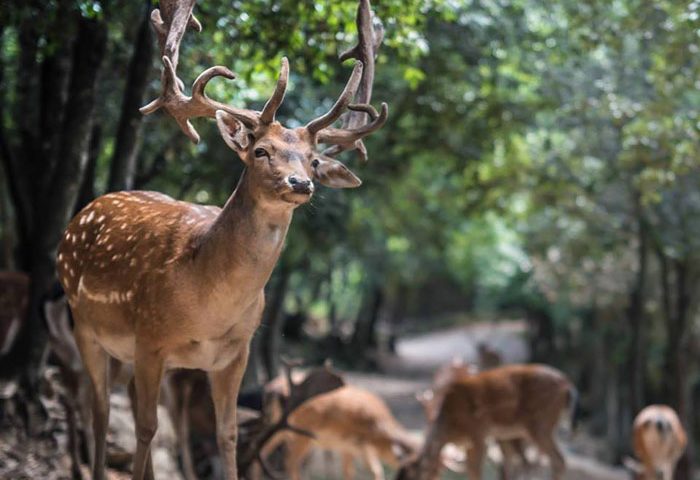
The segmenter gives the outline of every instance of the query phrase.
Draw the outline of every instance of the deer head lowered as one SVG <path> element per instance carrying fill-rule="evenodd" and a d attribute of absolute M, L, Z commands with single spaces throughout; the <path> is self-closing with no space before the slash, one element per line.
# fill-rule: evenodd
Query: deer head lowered
<path fill-rule="evenodd" d="M 193 142 L 200 138 L 188 119 L 196 117 L 214 117 L 225 143 L 236 152 L 246 167 L 236 189 L 223 208 L 181 202 L 155 192 L 117 192 L 97 198 L 70 222 L 58 250 L 57 270 L 75 319 L 74 335 L 93 386 L 93 427 L 95 439 L 94 479 L 104 479 L 105 437 L 109 412 L 109 357 L 134 364 L 134 377 L 130 389 L 135 405 L 137 446 L 132 478 L 153 478 L 149 447 L 157 426 L 156 407 L 164 370 L 177 367 L 208 371 L 217 419 L 217 438 L 227 478 L 236 480 L 236 400 L 247 361 L 250 339 L 259 323 L 264 304 L 264 288 L 279 257 L 294 209 L 309 200 L 314 190 L 314 181 L 336 188 L 357 187 L 361 181 L 332 155 L 351 148 L 363 149 L 361 139 L 383 126 L 388 114 L 385 103 L 379 112 L 369 105 L 369 95 L 363 93 L 361 105 L 351 104 L 360 84 L 372 85 L 374 47 L 379 44 L 372 28 L 368 0 L 360 1 L 359 27 L 363 38 L 373 39 L 372 48 L 355 48 L 353 55 L 359 59 L 343 92 L 328 113 L 299 128 L 287 129 L 274 119 L 283 100 L 288 78 L 288 62 L 284 58 L 276 89 L 261 111 L 237 108 L 214 101 L 205 94 L 206 83 L 215 76 L 234 78 L 233 73 L 221 66 L 209 68 L 194 81 L 191 98 L 185 95 L 176 73 L 180 43 L 187 27 L 202 28 L 192 15 L 195 0 L 164 0 L 151 17 L 158 36 L 164 65 L 161 96 L 141 110 L 147 114 L 162 108 L 170 114 Z M 355 115 L 345 129 L 331 126 L 348 109 Z M 331 146 L 324 154 L 317 151 L 318 143 Z"/>
<path fill-rule="evenodd" d="M 429 424 L 423 447 L 419 454 L 404 464 L 396 476 L 396 480 L 414 480 L 437 479 L 441 468 L 440 457 L 443 448 L 448 442 L 467 447 L 467 471 L 469 480 L 481 480 L 481 466 L 486 450 L 486 439 L 507 440 L 527 437 L 549 458 L 553 480 L 561 480 L 565 469 L 565 461 L 554 439 L 554 433 L 563 413 L 568 410 L 572 417 L 572 424 L 577 395 L 576 389 L 562 372 L 544 365 L 530 364 L 525 365 L 509 365 L 474 374 L 459 366 L 451 366 L 443 371 L 438 379 L 437 405 L 428 408 Z"/>

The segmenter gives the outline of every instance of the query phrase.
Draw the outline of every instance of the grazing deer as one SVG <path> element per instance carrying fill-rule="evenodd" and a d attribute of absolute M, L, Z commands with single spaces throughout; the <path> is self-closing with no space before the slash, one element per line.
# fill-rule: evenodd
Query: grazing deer
<path fill-rule="evenodd" d="M 444 444 L 451 443 L 467 446 L 468 450 L 468 460 L 467 469 L 470 480 L 480 480 L 482 462 L 486 451 L 485 440 L 490 437 L 499 440 L 527 437 L 550 459 L 554 480 L 560 480 L 566 465 L 553 436 L 562 414 L 568 407 L 573 412 L 577 394 L 573 384 L 560 372 L 545 365 L 508 365 L 476 374 L 465 375 L 459 374 L 445 389 L 434 420 L 430 423 L 422 451 L 400 469 L 396 480 L 421 480 L 437 478 L 440 468 L 439 456 Z"/>
<path fill-rule="evenodd" d="M 192 15 L 195 0 L 162 0 L 152 16 L 163 56 L 162 96 L 141 109 L 145 115 L 164 108 L 193 142 L 200 138 L 188 119 L 196 117 L 213 117 L 225 142 L 246 165 L 237 187 L 223 208 L 185 203 L 156 192 L 119 192 L 101 196 L 78 213 L 67 228 L 58 250 L 57 273 L 68 298 L 75 322 L 74 334 L 93 387 L 93 422 L 95 442 L 94 479 L 104 480 L 105 441 L 109 412 L 109 356 L 134 365 L 134 378 L 128 389 L 135 408 L 137 445 L 133 469 L 133 479 L 153 478 L 149 447 L 157 427 L 156 411 L 163 372 L 174 367 L 207 370 L 217 419 L 217 439 L 227 479 L 236 479 L 236 400 L 247 361 L 250 339 L 260 321 L 264 303 L 264 288 L 281 252 L 294 209 L 309 201 L 314 191 L 314 180 L 333 188 L 357 187 L 362 182 L 344 165 L 330 156 L 337 152 L 317 153 L 317 144 L 338 146 L 337 150 L 360 148 L 361 139 L 383 126 L 389 113 L 385 103 L 379 113 L 368 104 L 351 105 L 361 81 L 372 83 L 362 65 L 373 62 L 362 48 L 346 54 L 358 59 L 346 87 L 329 112 L 303 126 L 289 130 L 274 119 L 285 94 L 289 70 L 284 58 L 276 88 L 261 111 L 237 108 L 210 99 L 204 92 L 208 81 L 217 76 L 233 79 L 235 74 L 223 66 L 210 67 L 194 81 L 191 98 L 184 95 L 176 74 L 180 43 L 187 27 L 202 28 Z M 333 124 L 347 108 L 369 120 L 354 128 L 332 128 Z"/>
<path fill-rule="evenodd" d="M 26 273 L 10 271 L 0 271 L 0 356 L 8 353 L 12 347 L 17 336 L 26 317 L 27 313 L 29 294 L 29 277 Z"/>
<path fill-rule="evenodd" d="M 355 386 L 346 385 L 338 389 L 310 400 L 300 406 L 289 418 L 289 423 L 295 428 L 312 433 L 313 438 L 292 432 L 283 432 L 279 434 L 268 443 L 262 453 L 264 458 L 272 453 L 278 446 L 285 444 L 287 448 L 285 466 L 286 474 L 293 480 L 301 480 L 301 467 L 311 448 L 315 447 L 340 453 L 342 457 L 343 476 L 347 480 L 354 478 L 354 458 L 361 458 L 366 464 L 375 480 L 384 479 L 382 461 L 390 465 L 397 465 L 399 457 L 417 451 L 418 444 L 394 417 L 385 402 L 375 394 Z M 274 415 L 278 408 L 275 404 L 278 400 L 269 395 L 266 409 Z M 283 399 L 285 388 L 277 379 L 273 388 L 265 389 L 269 392 L 274 389 Z"/>
<path fill-rule="evenodd" d="M 461 358 L 454 358 L 451 362 L 440 367 L 434 374 L 432 384 L 430 388 L 416 395 L 417 400 L 422 404 L 427 419 L 430 423 L 436 419 L 445 392 L 452 383 L 460 378 L 476 375 L 480 370 L 476 365 L 465 363 Z M 513 438 L 509 439 L 495 439 L 503 455 L 503 463 L 501 467 L 501 479 L 507 480 L 512 469 L 513 460 L 517 457 L 522 465 L 529 466 L 529 461 L 526 454 L 526 447 L 525 438 Z"/>
<path fill-rule="evenodd" d="M 672 480 L 674 471 L 677 463 L 683 454 L 687 444 L 687 436 L 677 415 L 673 409 L 664 405 L 652 405 L 645 408 L 637 415 L 633 427 L 633 446 L 635 454 L 642 463 L 633 466 L 640 480 Z"/>

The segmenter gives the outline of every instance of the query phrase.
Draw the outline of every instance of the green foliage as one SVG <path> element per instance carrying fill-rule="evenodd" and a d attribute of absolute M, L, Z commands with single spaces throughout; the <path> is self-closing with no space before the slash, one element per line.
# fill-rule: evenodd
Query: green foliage
<path fill-rule="evenodd" d="M 342 158 L 365 182 L 356 192 L 320 190 L 311 204 L 298 210 L 282 261 L 291 266 L 290 303 L 315 315 L 353 323 L 368 289 L 381 285 L 393 310 L 420 301 L 423 290 L 435 284 L 451 284 L 478 309 L 506 309 L 549 314 L 563 336 L 582 330 L 593 319 L 610 341 L 611 358 L 623 361 L 626 343 L 617 339 L 626 310 L 639 268 L 637 254 L 640 224 L 648 229 L 648 253 L 698 268 L 700 195 L 700 112 L 698 38 L 700 10 L 699 2 L 479 0 L 384 0 L 373 3 L 386 28 L 386 40 L 378 59 L 373 103 L 390 103 L 388 124 L 368 141 L 370 163 L 360 164 L 350 152 Z M 337 55 L 355 42 L 355 1 L 211 0 L 198 2 L 196 13 L 204 27 L 202 33 L 187 32 L 178 73 L 187 86 L 204 69 L 217 63 L 234 69 L 238 79 L 211 81 L 209 96 L 241 106 L 259 109 L 273 88 L 282 55 L 291 58 L 291 86 L 279 116 L 293 127 L 327 110 L 344 85 L 351 68 L 338 62 Z M 224 204 L 242 168 L 209 120 L 195 121 L 203 141 L 194 147 L 181 136 L 172 120 L 159 113 L 145 121 L 139 165 L 141 175 L 156 165 L 160 173 L 144 185 L 188 200 Z M 110 49 L 100 85 L 99 123 L 104 133 L 97 175 L 97 191 L 104 188 L 134 32 L 144 12 L 142 1 L 116 8 L 114 2 L 78 1 L 80 14 L 109 21 Z M 22 53 L 16 27 L 36 12 L 27 5 L 9 8 L 0 51 L 3 74 L 3 124 L 6 130 L 16 132 L 17 65 Z M 654 321 L 649 330 L 657 357 L 662 335 L 659 264 L 651 265 L 644 307 Z M 55 32 L 44 31 L 46 19 L 58 14 L 60 3 L 52 0 L 38 21 L 39 51 L 49 52 Z M 159 63 L 155 58 L 149 97 L 157 96 Z"/>

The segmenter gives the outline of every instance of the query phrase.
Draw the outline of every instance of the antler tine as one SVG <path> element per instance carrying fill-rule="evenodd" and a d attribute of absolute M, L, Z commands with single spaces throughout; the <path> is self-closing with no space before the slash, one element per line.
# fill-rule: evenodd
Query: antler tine
<path fill-rule="evenodd" d="M 190 118 L 203 117 L 215 117 L 216 110 L 223 110 L 233 115 L 248 128 L 256 128 L 260 123 L 260 113 L 251 110 L 234 108 L 211 99 L 205 95 L 205 87 L 210 80 L 218 75 L 232 80 L 236 77 L 228 68 L 221 66 L 211 67 L 198 76 L 192 86 L 192 98 L 183 93 L 183 83 L 176 75 L 181 40 L 188 26 L 201 32 L 201 23 L 191 14 L 196 0 L 160 0 L 161 10 L 155 9 L 150 16 L 157 35 L 162 54 L 163 68 L 161 77 L 162 91 L 159 97 L 140 109 L 144 115 L 151 114 L 162 107 L 173 117 L 186 135 L 195 143 L 199 142 L 200 137 L 190 122 Z"/>
<path fill-rule="evenodd" d="M 260 115 L 260 122 L 267 125 L 274 121 L 276 113 L 283 101 L 286 91 L 289 73 L 289 63 L 287 57 L 283 57 L 281 67 L 280 73 L 274 93 L 266 103 Z"/>
<path fill-rule="evenodd" d="M 342 62 L 352 57 L 364 64 L 364 72 L 355 98 L 356 104 L 348 107 L 350 111 L 343 116 L 341 129 L 328 128 L 318 134 L 318 143 L 334 144 L 329 148 L 322 153 L 331 156 L 335 156 L 346 150 L 356 150 L 363 161 L 367 161 L 367 150 L 362 139 L 383 126 L 388 116 L 388 108 L 386 104 L 382 104 L 381 113 L 377 114 L 376 110 L 370 105 L 375 71 L 375 59 L 384 37 L 384 29 L 382 24 L 372 12 L 369 0 L 360 0 L 357 12 L 358 44 L 342 53 L 339 58 Z M 369 117 L 371 123 L 366 123 Z"/>
<path fill-rule="evenodd" d="M 353 99 L 357 91 L 364 67 L 361 61 L 356 62 L 352 73 L 342 93 L 331 109 L 325 114 L 313 120 L 306 125 L 306 129 L 313 135 L 314 135 L 323 129 L 328 127 L 338 119 Z"/>
<path fill-rule="evenodd" d="M 196 19 L 192 13 L 196 0 L 160 0 L 160 9 L 155 9 L 151 15 L 151 20 L 157 35 L 162 55 L 169 57 L 175 69 L 177 68 L 180 44 L 185 31 L 188 26 L 200 32 L 202 28 L 201 23 Z"/>
<path fill-rule="evenodd" d="M 196 79 L 193 85 L 193 96 L 189 97 L 183 94 L 178 84 L 174 66 L 168 56 L 162 56 L 164 68 L 161 80 L 162 84 L 161 96 L 140 109 L 141 113 L 145 115 L 151 114 L 162 107 L 174 118 L 182 130 L 194 143 L 198 143 L 200 138 L 188 119 L 198 117 L 214 117 L 216 109 L 232 110 L 232 114 L 240 113 L 237 110 L 209 99 L 204 93 L 204 89 L 208 81 L 217 76 L 222 76 L 229 79 L 235 78 L 235 74 L 225 67 L 217 66 L 209 68 Z"/>
<path fill-rule="evenodd" d="M 376 131 L 384 125 L 388 117 L 388 105 L 382 102 L 381 109 L 381 113 L 378 113 L 374 107 L 368 104 L 353 105 L 349 105 L 348 109 L 354 112 L 362 112 L 370 117 L 371 122 L 354 129 L 343 129 L 327 128 L 318 133 L 318 143 L 332 144 L 334 146 L 322 152 L 327 155 L 333 156 L 347 150 L 358 149 L 360 155 L 366 155 L 366 151 L 361 139 Z M 366 157 L 362 158 L 366 161 Z"/>
<path fill-rule="evenodd" d="M 372 19 L 376 18 L 371 9 L 370 0 L 360 0 L 357 12 L 356 22 L 358 30 L 358 44 L 351 48 L 340 54 L 339 58 L 341 62 L 351 58 L 361 61 L 365 66 L 364 74 L 357 95 L 357 103 L 367 104 L 371 101 L 373 83 L 375 70 L 375 59 L 384 37 L 384 29 L 381 22 L 374 23 Z M 358 117 L 349 114 L 348 117 Z"/>

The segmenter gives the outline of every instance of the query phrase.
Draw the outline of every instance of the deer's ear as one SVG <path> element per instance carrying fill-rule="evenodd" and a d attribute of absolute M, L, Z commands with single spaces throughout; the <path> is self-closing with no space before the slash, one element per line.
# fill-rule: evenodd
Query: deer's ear
<path fill-rule="evenodd" d="M 311 166 L 313 173 L 313 177 L 323 185 L 333 188 L 354 188 L 359 187 L 362 183 L 360 179 L 342 163 L 329 157 L 318 155 L 311 161 Z"/>
<path fill-rule="evenodd" d="M 222 110 L 216 110 L 216 123 L 222 137 L 227 145 L 238 154 L 243 161 L 247 163 L 247 153 L 251 143 L 249 130 L 239 121 L 232 115 Z"/>

